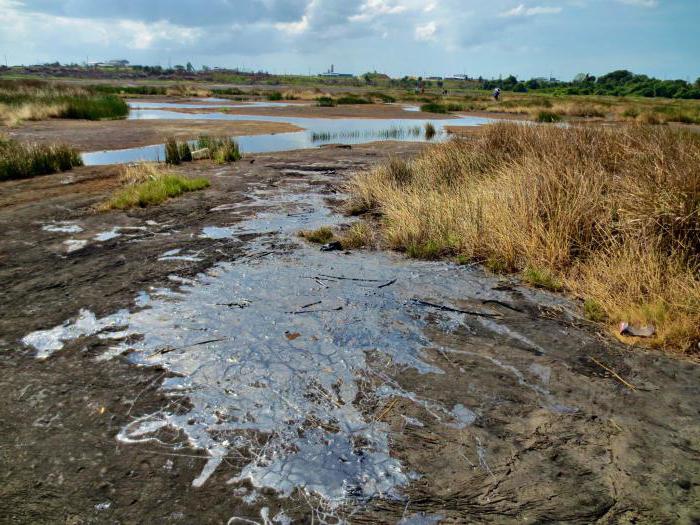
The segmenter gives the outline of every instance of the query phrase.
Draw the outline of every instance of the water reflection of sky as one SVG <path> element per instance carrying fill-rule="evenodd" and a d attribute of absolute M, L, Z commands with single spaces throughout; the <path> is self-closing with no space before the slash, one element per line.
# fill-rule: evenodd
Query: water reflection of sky
<path fill-rule="evenodd" d="M 132 109 L 129 120 L 197 120 L 256 121 L 293 124 L 305 131 L 236 137 L 243 153 L 260 153 L 313 148 L 332 143 L 355 144 L 368 143 L 387 139 L 387 129 L 392 131 L 390 140 L 409 141 L 426 141 L 424 126 L 428 122 L 432 122 L 436 130 L 436 134 L 432 141 L 446 140 L 445 126 L 476 126 L 488 123 L 489 119 L 477 117 L 460 117 L 434 120 L 424 119 L 314 118 L 262 115 L 244 115 L 216 112 L 197 114 L 183 113 L 159 109 Z M 164 160 L 165 154 L 164 146 L 160 144 L 136 148 L 83 153 L 83 159 L 86 165 L 115 164 L 143 161 L 155 161 Z M 145 107 L 144 104 L 151 104 L 172 109 L 187 108 L 217 108 L 234 106 L 168 103 L 144 103 L 134 103 L 134 107 Z M 241 106 L 271 107 L 285 105 L 285 103 L 261 102 Z M 416 128 L 420 128 L 420 132 L 416 132 Z"/>

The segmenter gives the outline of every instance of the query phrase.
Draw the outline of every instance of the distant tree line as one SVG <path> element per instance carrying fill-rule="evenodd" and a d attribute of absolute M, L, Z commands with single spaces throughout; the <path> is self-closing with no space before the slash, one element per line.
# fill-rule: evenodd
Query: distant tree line
<path fill-rule="evenodd" d="M 684 99 L 700 99 L 700 77 L 693 83 L 682 80 L 662 80 L 644 75 L 638 75 L 626 70 L 617 70 L 599 77 L 583 73 L 578 75 L 570 82 L 563 82 L 552 79 L 534 79 L 522 81 L 511 75 L 504 79 L 492 80 L 484 80 L 481 88 L 490 90 L 500 87 L 503 91 L 524 92 L 535 90 L 559 94 L 576 95 L 640 96 L 645 97 L 662 97 Z"/>

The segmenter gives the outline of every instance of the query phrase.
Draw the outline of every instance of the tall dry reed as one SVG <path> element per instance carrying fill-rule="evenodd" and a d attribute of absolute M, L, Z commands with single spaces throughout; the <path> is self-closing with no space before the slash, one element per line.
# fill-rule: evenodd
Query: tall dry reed
<path fill-rule="evenodd" d="M 422 258 L 452 255 L 484 261 L 501 270 L 517 272 L 538 269 L 565 284 L 569 291 L 600 306 L 611 323 L 626 321 L 655 324 L 658 333 L 651 343 L 684 349 L 695 348 L 700 338 L 700 287 L 697 274 L 700 267 L 700 136 L 661 128 L 632 126 L 611 130 L 577 127 L 567 128 L 504 123 L 488 125 L 474 141 L 454 141 L 434 146 L 413 160 L 392 159 L 371 172 L 360 174 L 349 183 L 352 212 L 374 211 L 383 215 L 383 239 L 388 246 Z"/>

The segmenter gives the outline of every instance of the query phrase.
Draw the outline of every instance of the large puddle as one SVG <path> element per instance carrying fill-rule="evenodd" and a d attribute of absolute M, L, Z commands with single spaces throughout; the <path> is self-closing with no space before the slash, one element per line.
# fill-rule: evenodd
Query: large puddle
<path fill-rule="evenodd" d="M 444 126 L 476 126 L 488 123 L 489 119 L 477 117 L 457 117 L 449 119 L 383 119 L 349 118 L 332 119 L 255 115 L 226 114 L 215 110 L 225 107 L 247 107 L 251 106 L 278 107 L 290 104 L 275 102 L 260 102 L 239 105 L 206 104 L 131 102 L 132 108 L 128 119 L 137 120 L 200 120 L 259 121 L 294 124 L 305 131 L 235 137 L 244 153 L 261 153 L 314 148 L 329 144 L 361 144 L 384 140 L 413 141 L 442 141 L 448 137 Z M 136 148 L 82 153 L 86 165 L 117 164 L 143 161 L 162 161 L 165 157 L 165 147 L 161 144 Z M 153 108 L 198 108 L 211 109 L 211 112 L 194 114 Z M 429 121 L 434 125 L 436 133 L 434 137 L 426 137 L 425 126 Z M 414 109 L 408 106 L 407 111 Z"/>
<path fill-rule="evenodd" d="M 121 430 L 117 439 L 127 443 L 158 441 L 165 428 L 180 430 L 193 447 L 207 451 L 209 460 L 193 484 L 200 487 L 228 457 L 244 467 L 231 473 L 231 483 L 249 480 L 256 488 L 270 488 L 287 497 L 296 489 L 320 496 L 331 508 L 378 497 L 401 498 L 401 489 L 421 474 L 409 471 L 390 452 L 390 428 L 375 414 L 392 396 L 401 396 L 425 408 L 434 423 L 460 429 L 472 425 L 482 410 L 475 406 L 445 406 L 399 387 L 388 370 L 414 369 L 426 377 L 445 372 L 426 359 L 428 349 L 459 353 L 432 340 L 425 327 L 449 333 L 470 318 L 458 311 L 431 307 L 472 299 L 481 305 L 484 300 L 509 301 L 507 292 L 497 290 L 497 281 L 476 270 L 445 263 L 414 261 L 383 252 L 326 253 L 305 245 L 281 251 L 269 244 L 293 245 L 299 228 L 312 228 L 344 220 L 326 208 L 322 195 L 307 192 L 310 186 L 298 185 L 298 194 L 276 189 L 254 191 L 249 202 L 218 208 L 211 212 L 232 214 L 229 228 L 204 228 L 200 236 L 222 240 L 256 232 L 263 235 L 246 244 L 246 254 L 236 261 L 220 264 L 191 280 L 173 276 L 174 288 L 143 291 L 136 300 L 138 308 L 99 318 L 86 310 L 74 321 L 26 336 L 23 341 L 37 350 L 37 358 L 47 359 L 70 341 L 85 336 L 98 336 L 110 346 L 98 359 L 111 359 L 122 354 L 137 365 L 162 367 L 172 375 L 161 385 L 173 402 L 156 413 L 143 415 Z M 487 358 L 487 366 L 496 366 L 536 393 L 542 406 L 554 411 L 562 410 L 550 396 L 542 371 L 522 371 L 495 358 Z M 547 351 L 500 323 L 497 314 L 482 305 L 479 321 L 485 329 L 510 337 L 542 353 Z M 233 220 L 259 205 L 268 209 L 240 222 Z M 407 419 L 407 423 L 420 427 L 424 422 Z M 162 257 L 179 255 L 173 250 Z"/>

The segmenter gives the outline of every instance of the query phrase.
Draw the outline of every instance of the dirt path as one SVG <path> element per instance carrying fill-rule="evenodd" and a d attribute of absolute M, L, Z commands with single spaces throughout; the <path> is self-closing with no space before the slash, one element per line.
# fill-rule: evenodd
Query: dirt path
<path fill-rule="evenodd" d="M 677 523 L 692 523 L 700 517 L 700 433 L 697 403 L 700 375 L 697 365 L 616 345 L 579 318 L 576 304 L 490 277 L 477 268 L 410 261 L 396 255 L 360 251 L 323 253 L 296 240 L 297 229 L 348 221 L 332 212 L 340 181 L 390 154 L 415 155 L 418 144 L 386 144 L 263 155 L 226 167 L 198 163 L 181 169 L 211 178 L 212 187 L 153 209 L 101 215 L 89 211 L 114 185 L 115 168 L 96 168 L 2 184 L 0 250 L 3 315 L 0 321 L 0 418 L 4 425 L 1 444 L 0 514 L 13 523 L 225 523 L 232 517 L 280 523 L 347 517 L 351 523 Z M 59 326 L 63 328 L 30 339 L 35 348 L 18 342 L 32 332 Z M 605 371 L 598 362 L 614 370 L 636 388 L 628 388 Z"/>

